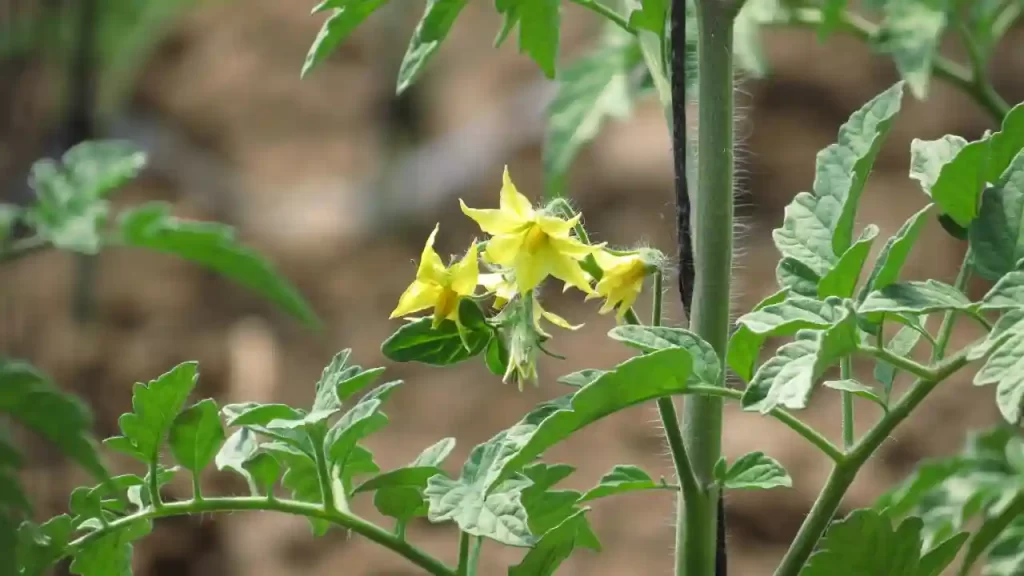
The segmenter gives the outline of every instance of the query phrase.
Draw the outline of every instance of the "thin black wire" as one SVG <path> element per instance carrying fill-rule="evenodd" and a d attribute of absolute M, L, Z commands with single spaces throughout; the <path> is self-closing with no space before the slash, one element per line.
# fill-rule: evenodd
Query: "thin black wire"
<path fill-rule="evenodd" d="M 686 0 L 673 0 L 671 12 L 671 69 L 672 111 L 673 123 L 672 132 L 677 220 L 678 265 L 679 269 L 678 288 L 687 317 L 691 318 L 695 278 L 695 267 L 691 229 L 691 206 L 687 174 L 687 151 L 688 139 L 686 117 L 687 108 L 686 79 L 687 62 L 686 13 Z M 718 500 L 718 511 L 715 576 L 727 576 L 726 520 L 723 493 Z"/>

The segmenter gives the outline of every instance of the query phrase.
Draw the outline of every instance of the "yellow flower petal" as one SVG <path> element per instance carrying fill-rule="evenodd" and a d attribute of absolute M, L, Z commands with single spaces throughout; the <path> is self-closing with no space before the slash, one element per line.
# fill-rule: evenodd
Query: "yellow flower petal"
<path fill-rule="evenodd" d="M 502 210 L 488 209 L 475 209 L 469 208 L 460 198 L 460 205 L 463 213 L 475 221 L 484 232 L 493 235 L 498 235 L 511 233 L 520 229 L 529 222 L 520 217 L 516 212 Z"/>
<path fill-rule="evenodd" d="M 555 325 L 564 329 L 576 331 L 584 325 L 583 324 L 575 325 L 570 324 L 568 321 L 558 315 L 546 310 L 542 310 L 542 317 Z"/>
<path fill-rule="evenodd" d="M 405 315 L 434 306 L 441 294 L 442 288 L 436 284 L 423 282 L 416 280 L 410 285 L 400 297 L 398 305 L 394 311 L 390 314 L 391 319 Z"/>
<path fill-rule="evenodd" d="M 524 220 L 531 220 L 534 216 L 534 212 L 531 201 L 519 192 L 511 179 L 507 165 L 504 167 L 503 180 L 503 184 L 500 194 L 500 207 L 502 211 L 510 211 L 514 213 Z"/>
<path fill-rule="evenodd" d="M 514 263 L 514 267 L 516 278 L 516 284 L 520 293 L 525 293 L 531 291 L 543 281 L 551 271 L 551 259 L 550 254 L 554 254 L 549 249 L 545 249 L 536 254 L 520 253 Z"/>
<path fill-rule="evenodd" d="M 551 247 L 558 252 L 578 260 L 583 258 L 591 254 L 595 254 L 605 246 L 605 243 L 594 245 L 590 245 L 584 244 L 578 240 L 570 237 L 562 238 L 553 237 L 549 236 L 548 242 Z"/>
<path fill-rule="evenodd" d="M 565 220 L 556 216 L 540 215 L 537 219 L 537 223 L 546 234 L 553 237 L 566 238 L 576 225 L 581 218 L 581 214 L 577 214 L 569 220 Z"/>
<path fill-rule="evenodd" d="M 594 252 L 593 254 L 598 264 L 602 269 L 604 271 L 608 271 L 620 263 L 625 258 L 616 256 L 604 250 Z"/>
<path fill-rule="evenodd" d="M 478 283 L 479 269 L 477 243 L 474 241 L 462 260 L 452 266 L 449 272 L 450 282 L 451 289 L 457 294 L 463 296 L 473 294 Z"/>
<path fill-rule="evenodd" d="M 551 274 L 562 281 L 575 287 L 588 294 L 594 291 L 589 284 L 589 279 L 576 260 L 568 256 L 559 253 L 549 248 L 547 251 L 546 258 Z"/>
<path fill-rule="evenodd" d="M 416 276 L 416 279 L 422 282 L 432 282 L 440 284 L 443 283 L 446 276 L 446 269 L 440 257 L 433 248 L 434 242 L 439 229 L 439 223 L 429 236 L 422 252 L 421 257 Z"/>
<path fill-rule="evenodd" d="M 621 301 L 618 307 L 618 311 L 616 316 L 619 323 L 622 322 L 626 313 L 634 304 L 639 294 L 639 289 L 634 291 L 630 291 L 628 295 Z"/>
<path fill-rule="evenodd" d="M 525 234 L 507 234 L 492 237 L 487 243 L 485 254 L 488 261 L 499 266 L 511 266 L 516 260 L 520 253 L 525 239 Z"/>

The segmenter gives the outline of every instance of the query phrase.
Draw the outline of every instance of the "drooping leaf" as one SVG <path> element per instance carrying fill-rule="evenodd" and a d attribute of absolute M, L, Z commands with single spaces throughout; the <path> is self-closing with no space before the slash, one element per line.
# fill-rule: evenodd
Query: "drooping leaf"
<path fill-rule="evenodd" d="M 548 108 L 548 119 L 544 141 L 544 166 L 549 198 L 562 195 L 569 168 L 581 149 L 596 137 L 605 120 L 626 118 L 631 111 L 633 98 L 630 75 L 641 59 L 639 47 L 630 34 L 614 32 L 599 50 L 575 62 L 560 73 L 558 92 Z"/>
<path fill-rule="evenodd" d="M 636 404 L 656 398 L 680 393 L 686 388 L 692 365 L 690 354 L 682 348 L 670 348 L 630 359 L 574 393 L 566 406 L 545 405 L 538 415 L 535 426 L 524 423 L 535 419 L 530 414 L 522 422 L 523 427 L 530 426 L 528 440 L 503 467 L 502 478 L 507 478 L 552 446 L 563 440 L 574 432 L 610 414 Z"/>
<path fill-rule="evenodd" d="M 727 489 L 768 489 L 778 487 L 792 487 L 792 481 L 785 469 L 775 460 L 760 452 L 752 452 L 740 457 L 725 471 L 715 479 Z"/>
<path fill-rule="evenodd" d="M 683 348 L 689 352 L 693 363 L 691 383 L 695 384 L 704 383 L 715 385 L 719 382 L 720 368 L 718 358 L 714 350 L 709 344 L 693 333 L 681 328 L 632 325 L 622 325 L 614 328 L 608 333 L 609 337 L 644 352 L 649 352 L 676 347 Z"/>
<path fill-rule="evenodd" d="M 824 382 L 824 386 L 841 391 L 848 392 L 854 395 L 871 401 L 881 406 L 884 411 L 888 409 L 887 403 L 870 387 L 863 384 L 853 379 L 842 379 L 840 380 L 832 380 Z"/>
<path fill-rule="evenodd" d="M 469 0 L 428 0 L 424 14 L 417 26 L 401 64 L 398 77 L 397 94 L 401 94 L 415 82 L 430 60 L 440 47 L 463 8 L 468 4 Z"/>
<path fill-rule="evenodd" d="M 984 278 L 995 281 L 1015 268 L 1016 263 L 1024 259 L 1024 153 L 1019 153 L 995 185 L 986 189 L 982 197 L 980 212 L 969 228 L 969 237 L 972 250 L 972 263 L 975 270 Z"/>
<path fill-rule="evenodd" d="M 891 284 L 882 289 L 870 293 L 858 309 L 858 313 L 866 315 L 876 323 L 883 313 L 920 315 L 949 310 L 968 310 L 973 305 L 967 297 L 953 286 L 934 280 L 922 281 L 910 281 Z"/>
<path fill-rule="evenodd" d="M 893 237 L 889 238 L 876 259 L 874 267 L 862 289 L 857 299 L 862 302 L 872 290 L 880 290 L 898 281 L 902 268 L 905 263 L 927 220 L 927 216 L 934 205 L 929 204 L 905 222 Z"/>
<path fill-rule="evenodd" d="M 297 290 L 264 259 L 238 242 L 232 228 L 218 223 L 183 220 L 173 217 L 167 204 L 157 202 L 143 205 L 124 212 L 119 216 L 120 241 L 126 245 L 172 255 L 206 267 L 265 298 L 309 326 L 315 326 L 319 323 L 315 314 Z"/>
<path fill-rule="evenodd" d="M 932 63 L 938 50 L 938 45 L 947 24 L 947 13 L 949 9 L 947 0 L 888 0 L 884 7 L 885 16 L 876 44 L 879 49 L 892 55 L 899 73 L 907 83 L 916 98 L 923 99 L 927 96 L 932 70 Z"/>
<path fill-rule="evenodd" d="M 726 358 L 728 366 L 734 371 L 745 381 L 749 382 L 753 376 L 755 367 L 764 341 L 764 336 L 753 332 L 744 325 L 739 324 L 734 332 L 729 341 Z M 769 306 L 783 302 L 789 295 L 788 290 L 782 290 L 769 296 L 753 307 L 754 312 L 761 310 Z"/>
<path fill-rule="evenodd" d="M 843 298 L 853 297 L 861 272 L 869 254 L 874 240 L 879 231 L 876 226 L 870 225 L 863 232 L 858 240 L 840 256 L 834 267 L 818 281 L 817 294 L 819 298 L 824 299 L 831 296 Z"/>
<path fill-rule="evenodd" d="M 93 425 L 91 413 L 86 405 L 76 398 L 59 390 L 40 372 L 30 365 L 20 361 L 0 359 L 0 413 L 4 413 L 54 444 L 68 457 L 76 462 L 96 478 L 102 480 L 108 477 L 108 473 L 99 454 L 98 446 L 91 431 Z"/>
<path fill-rule="evenodd" d="M 467 350 L 455 321 L 445 320 L 435 329 L 431 327 L 432 319 L 425 318 L 403 325 L 383 343 L 381 349 L 385 357 L 395 362 L 409 362 L 413 361 L 436 366 L 444 366 L 456 364 L 469 359 L 483 352 L 492 336 L 490 330 L 470 330 L 463 333 L 470 346 Z"/>
<path fill-rule="evenodd" d="M 603 476 L 596 487 L 589 490 L 578 501 L 583 502 L 617 494 L 628 492 L 663 488 L 664 486 L 653 481 L 649 475 L 641 469 L 635 466 L 617 465 L 608 473 Z"/>
<path fill-rule="evenodd" d="M 174 420 L 169 433 L 169 442 L 172 454 L 181 465 L 195 474 L 200 473 L 214 459 L 225 440 L 225 433 L 215 401 L 211 399 L 205 399 L 181 412 Z"/>
<path fill-rule="evenodd" d="M 161 445 L 166 438 L 175 418 L 182 409 L 189 395 L 195 386 L 198 379 L 198 364 L 194 362 L 184 362 L 147 384 L 137 383 L 133 388 L 132 406 L 134 411 L 121 416 L 118 421 L 124 439 L 136 452 L 136 457 L 148 464 L 157 462 Z"/>
<path fill-rule="evenodd" d="M 90 541 L 86 544 L 75 549 L 74 558 L 70 566 L 70 573 L 82 576 L 131 576 L 133 542 L 147 535 L 152 530 L 152 525 L 149 519 L 133 521 L 125 526 Z"/>
<path fill-rule="evenodd" d="M 325 2 L 321 10 L 334 7 L 333 13 L 324 23 L 306 57 L 302 70 L 301 76 L 305 77 L 312 69 L 323 61 L 362 23 L 389 0 L 346 0 L 342 2 Z"/>

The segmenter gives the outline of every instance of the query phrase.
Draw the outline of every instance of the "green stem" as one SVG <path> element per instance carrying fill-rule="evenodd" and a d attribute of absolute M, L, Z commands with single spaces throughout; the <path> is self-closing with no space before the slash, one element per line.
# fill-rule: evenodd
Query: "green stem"
<path fill-rule="evenodd" d="M 931 358 L 932 362 L 938 361 L 944 358 L 947 347 L 951 338 L 952 332 L 957 318 L 955 309 L 946 312 L 937 334 L 937 338 Z M 961 263 L 954 285 L 960 292 L 964 291 L 971 276 L 971 269 L 973 256 L 969 247 Z"/>
<path fill-rule="evenodd" d="M 696 272 L 690 330 L 711 345 L 721 362 L 722 386 L 726 372 L 724 363 L 730 327 L 730 304 L 733 245 L 734 115 L 733 27 L 736 13 L 735 6 L 715 0 L 698 0 L 696 6 L 698 29 L 699 110 L 698 120 L 697 188 L 694 200 L 693 239 Z M 722 399 L 716 395 L 689 396 L 685 401 L 682 419 L 684 440 L 698 484 L 706 488 L 696 500 L 679 499 L 677 510 L 676 576 L 709 576 L 715 573 L 718 490 L 713 477 L 713 468 L 721 456 Z M 673 5 L 679 10 L 685 3 L 678 1 Z"/>
<path fill-rule="evenodd" d="M 971 71 L 962 65 L 940 55 L 935 55 L 932 62 L 932 73 L 937 77 L 961 89 L 967 94 L 999 124 L 1010 109 L 1009 105 L 995 90 L 991 83 L 985 82 L 980 84 L 976 82 Z M 869 43 L 879 35 L 879 26 L 855 14 L 844 12 L 838 29 L 855 36 Z M 809 7 L 792 10 L 788 16 L 769 23 L 776 25 L 792 25 L 815 29 L 821 24 L 823 17 L 820 9 Z"/>
<path fill-rule="evenodd" d="M 600 15 L 630 34 L 635 34 L 635 30 L 630 25 L 628 20 L 608 6 L 606 6 L 595 0 L 569 0 L 576 4 Z"/>
<path fill-rule="evenodd" d="M 160 493 L 158 472 L 159 468 L 158 464 L 155 461 L 150 463 L 147 479 L 148 481 L 148 488 L 150 495 L 150 500 L 154 508 L 160 509 L 163 505 Z"/>
<path fill-rule="evenodd" d="M 849 450 L 856 442 L 854 421 L 855 417 L 854 408 L 854 397 L 852 393 L 843 390 L 841 397 L 842 407 L 842 432 L 844 449 Z M 840 368 L 841 378 L 845 380 L 851 378 L 851 359 L 847 356 L 840 359 Z"/>
<path fill-rule="evenodd" d="M 132 515 L 111 522 L 108 527 L 91 532 L 71 542 L 69 550 L 81 547 L 118 529 L 137 521 L 184 515 L 197 515 L 209 513 L 227 513 L 247 511 L 274 511 L 312 518 L 322 519 L 359 534 L 399 554 L 431 574 L 438 576 L 455 576 L 456 572 L 425 552 L 377 526 L 354 515 L 327 510 L 314 504 L 281 499 L 270 501 L 261 497 L 214 497 L 202 500 L 166 503 L 160 508 L 150 507 Z"/>
<path fill-rule="evenodd" d="M 460 531 L 459 546 L 459 557 L 456 572 L 457 576 L 468 576 L 472 535 L 464 531 Z"/>
<path fill-rule="evenodd" d="M 484 543 L 484 538 L 480 537 L 474 537 L 472 547 L 470 552 L 467 576 L 477 576 L 479 562 L 483 541 Z"/>
<path fill-rule="evenodd" d="M 326 510 L 330 512 L 335 512 L 336 508 L 333 490 L 333 485 L 330 474 L 322 439 L 318 442 L 314 441 L 314 455 L 321 492 L 321 496 Z"/>
<path fill-rule="evenodd" d="M 196 501 L 202 501 L 203 499 L 199 472 L 193 472 L 192 475 L 193 499 Z"/>
<path fill-rule="evenodd" d="M 956 355 L 931 368 L 925 368 L 912 361 L 898 367 L 909 372 L 916 370 L 919 376 L 906 395 L 897 402 L 872 429 L 867 432 L 842 461 L 836 463 L 813 507 L 775 573 L 775 576 L 798 576 L 838 509 L 847 490 L 864 464 L 921 402 L 933 391 L 935 387 L 966 364 L 969 346 Z M 950 339 L 956 316 L 953 311 L 948 311 L 944 319 L 933 355 L 933 361 L 941 360 Z M 969 278 L 970 257 L 970 252 L 963 259 L 955 285 L 962 292 Z M 891 357 L 883 357 L 887 361 L 899 362 L 898 357 L 889 353 Z"/>

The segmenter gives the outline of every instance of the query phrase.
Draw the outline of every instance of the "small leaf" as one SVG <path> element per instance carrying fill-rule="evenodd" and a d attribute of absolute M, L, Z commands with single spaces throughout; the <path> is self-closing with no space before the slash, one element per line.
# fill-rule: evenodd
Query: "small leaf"
<path fill-rule="evenodd" d="M 982 197 L 981 207 L 977 218 L 970 224 L 969 233 L 973 268 L 984 278 L 994 282 L 1015 268 L 1016 263 L 1024 259 L 1024 151 L 1017 156 L 997 184 L 986 189 Z"/>
<path fill-rule="evenodd" d="M 978 214 L 981 193 L 987 181 L 987 175 L 990 152 L 991 138 L 987 138 L 967 144 L 958 151 L 952 160 L 942 165 L 939 175 L 930 189 L 925 190 L 939 207 L 943 214 L 947 215 L 959 226 L 967 228 Z"/>
<path fill-rule="evenodd" d="M 544 534 L 536 544 L 532 547 L 519 564 L 509 568 L 508 576 L 552 576 L 564 560 L 571 555 L 579 539 L 579 534 L 586 524 L 585 514 L 588 510 L 584 509 L 578 511 Z"/>
<path fill-rule="evenodd" d="M 663 486 L 654 482 L 646 472 L 636 466 L 617 465 L 607 474 L 602 477 L 596 487 L 586 492 L 578 501 L 583 502 L 618 494 L 635 491 L 657 489 L 663 488 Z"/>
<path fill-rule="evenodd" d="M 558 382 L 574 387 L 580 388 L 594 382 L 608 371 L 595 369 L 584 369 L 558 378 Z"/>
<path fill-rule="evenodd" d="M 438 50 L 452 27 L 462 9 L 468 4 L 468 0 L 428 0 L 424 14 L 417 26 L 401 64 L 398 77 L 397 94 L 401 94 L 416 81 L 428 62 Z"/>
<path fill-rule="evenodd" d="M 858 297 L 858 301 L 862 302 L 872 290 L 880 290 L 898 281 L 902 268 L 927 221 L 926 217 L 934 205 L 930 204 L 906 221 L 893 237 L 889 238 L 876 259 L 874 267 Z"/>
<path fill-rule="evenodd" d="M 676 347 L 684 349 L 689 352 L 693 361 L 692 384 L 707 383 L 713 385 L 718 385 L 720 371 L 718 358 L 714 350 L 709 344 L 693 333 L 681 328 L 628 325 L 622 325 L 612 329 L 607 335 L 613 339 L 644 352 L 650 352 Z"/>
<path fill-rule="evenodd" d="M 427 448 L 408 466 L 374 476 L 355 489 L 354 493 L 377 490 L 388 487 L 404 486 L 425 487 L 428 479 L 434 475 L 445 473 L 439 467 L 451 452 L 455 445 L 455 438 L 446 438 Z"/>
<path fill-rule="evenodd" d="M 263 404 L 252 402 L 226 405 L 221 409 L 227 419 L 227 426 L 265 426 L 275 420 L 299 420 L 304 417 L 304 413 L 284 404 Z"/>
<path fill-rule="evenodd" d="M 629 25 L 633 28 L 641 28 L 655 33 L 660 36 L 664 34 L 669 7 L 669 0 L 635 0 L 631 3 L 636 6 L 630 11 L 628 19 Z"/>
<path fill-rule="evenodd" d="M 723 484 L 726 489 L 769 489 L 777 487 L 792 487 L 792 481 L 785 469 L 775 460 L 765 455 L 761 452 L 753 452 L 745 455 L 736 460 L 721 477 L 716 477 L 717 481 Z"/>
<path fill-rule="evenodd" d="M 754 371 L 765 337 L 755 333 L 744 325 L 739 324 L 734 332 L 729 341 L 726 360 L 730 368 L 736 372 L 738 376 L 748 383 L 753 376 Z M 754 308 L 755 312 L 785 300 L 789 294 L 788 290 L 782 290 L 769 296 L 757 304 Z"/>
<path fill-rule="evenodd" d="M 181 364 L 147 384 L 137 383 L 133 388 L 133 412 L 121 416 L 118 421 L 123 435 L 145 463 L 157 463 L 160 447 L 167 435 L 175 418 L 184 406 L 186 400 L 196 384 L 198 377 L 198 364 L 194 362 L 186 362 Z"/>
<path fill-rule="evenodd" d="M 464 345 L 456 324 L 449 320 L 443 320 L 436 330 L 431 327 L 432 318 L 424 318 L 404 325 L 382 344 L 382 352 L 388 359 L 398 362 L 409 362 L 413 361 L 436 366 L 443 366 L 456 364 L 472 358 L 484 350 L 491 338 L 491 331 L 475 330 L 468 332 L 469 351 Z"/>
<path fill-rule="evenodd" d="M 195 474 L 199 473 L 214 459 L 225 439 L 225 434 L 215 401 L 206 399 L 183 411 L 175 418 L 169 434 L 169 442 L 172 454 L 181 465 Z"/>
<path fill-rule="evenodd" d="M 239 428 L 225 442 L 215 457 L 216 468 L 221 471 L 232 470 L 246 479 L 254 496 L 258 493 L 251 472 L 245 468 L 244 464 L 256 455 L 259 447 L 253 434 L 248 428 Z"/>
<path fill-rule="evenodd" d="M 16 574 L 21 574 L 25 576 L 38 576 L 46 573 L 47 569 L 66 555 L 66 548 L 71 539 L 73 532 L 72 520 L 66 513 L 53 518 L 38 526 L 30 522 L 23 523 L 17 530 L 17 545 L 15 558 L 20 569 Z"/>
<path fill-rule="evenodd" d="M 878 35 L 877 45 L 879 49 L 892 55 L 898 70 L 910 87 L 912 93 L 920 100 L 927 96 L 932 72 L 932 62 L 938 50 L 938 45 L 947 24 L 948 5 L 946 0 L 888 0 L 885 5 L 885 17 Z"/>
<path fill-rule="evenodd" d="M 204 266 L 265 298 L 307 325 L 315 326 L 319 323 L 315 314 L 297 290 L 258 254 L 238 243 L 233 228 L 218 223 L 183 220 L 171 216 L 169 205 L 162 203 L 149 203 L 123 212 L 119 217 L 121 241 L 128 246 L 146 249 L 172 255 Z"/>
<path fill-rule="evenodd" d="M 837 390 L 851 393 L 857 396 L 871 401 L 881 406 L 884 410 L 888 410 L 887 403 L 874 392 L 870 387 L 852 379 L 844 379 L 842 380 L 832 380 L 824 382 L 824 386 Z"/>
<path fill-rule="evenodd" d="M 376 368 L 364 371 L 359 365 L 347 365 L 351 352 L 348 348 L 338 353 L 324 370 L 316 386 L 316 394 L 312 411 L 336 409 L 353 396 L 375 382 L 386 369 Z"/>
<path fill-rule="evenodd" d="M 488 343 L 485 352 L 485 363 L 492 374 L 499 376 L 506 374 L 510 358 L 508 349 L 501 334 L 495 333 Z"/>
<path fill-rule="evenodd" d="M 841 255 L 835 265 L 819 282 L 817 288 L 817 294 L 819 298 L 824 299 L 831 296 L 846 298 L 853 296 L 862 270 L 871 249 L 873 242 L 879 231 L 878 226 L 870 225 L 864 231 L 858 241 Z"/>
<path fill-rule="evenodd" d="M 329 19 L 325 21 L 306 57 L 301 74 L 303 78 L 316 66 L 324 60 L 361 24 L 374 12 L 389 0 L 351 0 L 338 5 Z M 325 3 L 325 9 L 335 3 Z"/>
<path fill-rule="evenodd" d="M 119 529 L 92 540 L 86 544 L 74 550 L 74 558 L 69 569 L 71 573 L 83 576 L 123 576 L 131 574 L 133 542 L 149 534 L 152 528 L 151 521 L 147 519 L 135 521 Z"/>
<path fill-rule="evenodd" d="M 954 287 L 934 280 L 929 280 L 924 282 L 914 281 L 895 283 L 869 294 L 858 310 L 858 314 L 865 314 L 876 323 L 883 313 L 920 315 L 949 310 L 965 311 L 971 308 L 972 304 L 966 296 Z"/>
<path fill-rule="evenodd" d="M 822 19 L 821 23 L 818 27 L 818 36 L 820 42 L 826 40 L 842 21 L 842 17 L 846 9 L 848 0 L 825 0 L 821 10 L 822 15 Z"/>
<path fill-rule="evenodd" d="M 264 452 L 260 452 L 244 462 L 242 466 L 265 495 L 271 495 L 281 473 L 282 466 L 274 456 L 270 453 Z"/>

